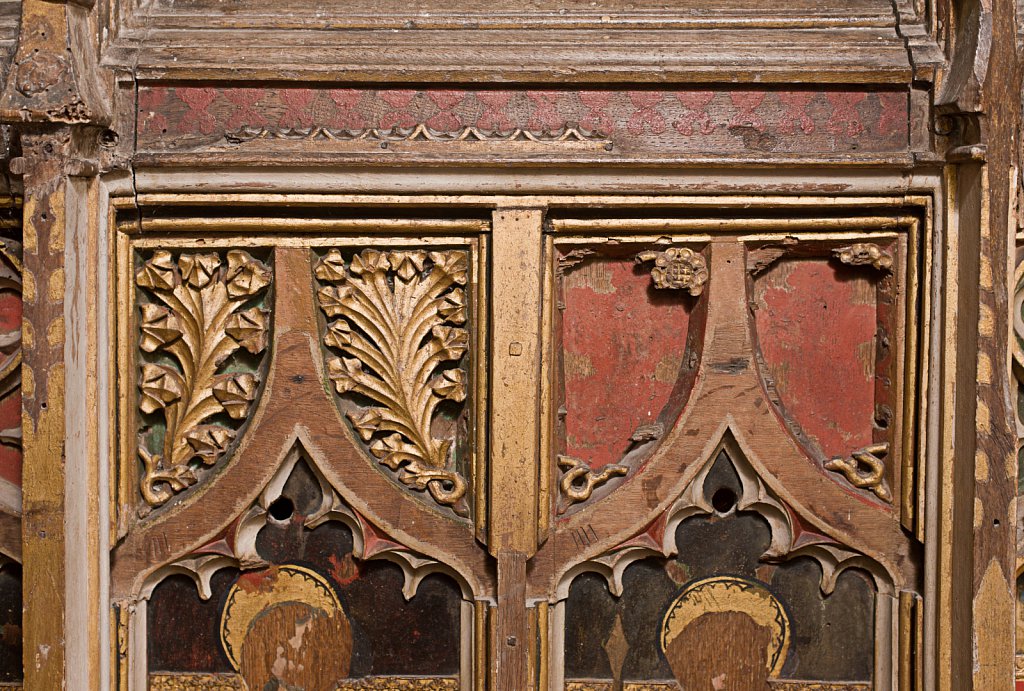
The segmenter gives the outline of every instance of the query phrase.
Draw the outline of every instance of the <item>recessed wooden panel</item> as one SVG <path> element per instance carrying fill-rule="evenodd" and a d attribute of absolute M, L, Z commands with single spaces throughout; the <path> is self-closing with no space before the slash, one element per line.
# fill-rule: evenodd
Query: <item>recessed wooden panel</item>
<path fill-rule="evenodd" d="M 654 291 L 648 271 L 628 257 L 591 256 L 574 265 L 563 257 L 561 288 L 561 357 L 564 387 L 565 454 L 585 460 L 594 470 L 619 461 L 631 449 L 644 441 L 644 428 L 658 423 L 679 376 L 687 346 L 689 314 L 694 302 L 690 296 Z"/>
<path fill-rule="evenodd" d="M 878 324 L 877 294 L 880 275 L 868 269 L 846 266 L 826 256 L 822 258 L 783 260 L 776 263 L 755 281 L 756 323 L 760 347 L 769 373 L 786 411 L 800 426 L 821 456 L 844 455 L 871 444 L 875 415 L 875 377 L 887 375 L 876 371 Z"/>

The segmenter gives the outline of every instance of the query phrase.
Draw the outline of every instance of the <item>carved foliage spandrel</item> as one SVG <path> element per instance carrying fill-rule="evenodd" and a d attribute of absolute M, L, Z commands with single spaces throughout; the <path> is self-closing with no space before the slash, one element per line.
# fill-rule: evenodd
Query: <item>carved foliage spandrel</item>
<path fill-rule="evenodd" d="M 414 490 L 428 492 L 434 501 L 462 515 L 467 515 L 466 481 L 456 468 L 453 436 L 440 432 L 443 403 L 460 407 L 466 401 L 469 378 L 463 366 L 469 347 L 466 295 L 468 256 L 464 250 L 431 251 L 415 250 L 383 252 L 368 248 L 348 258 L 334 248 L 321 257 L 315 269 L 320 307 L 326 318 L 323 341 L 328 351 L 328 376 L 338 394 L 353 404 L 346 414 L 371 455 L 396 475 L 397 479 Z"/>
<path fill-rule="evenodd" d="M 225 456 L 250 411 L 258 391 L 269 332 L 270 312 L 264 306 L 272 277 L 270 266 L 242 250 L 204 253 L 158 251 L 141 256 L 136 276 L 140 299 L 138 316 L 140 359 L 138 375 L 139 409 L 144 417 L 137 450 L 142 467 L 140 490 L 146 503 L 158 507 L 199 480 L 202 468 L 212 467 Z"/>

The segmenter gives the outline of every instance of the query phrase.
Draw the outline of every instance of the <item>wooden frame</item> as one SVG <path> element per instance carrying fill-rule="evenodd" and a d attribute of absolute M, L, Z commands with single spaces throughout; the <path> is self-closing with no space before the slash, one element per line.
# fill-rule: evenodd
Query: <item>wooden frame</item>
<path fill-rule="evenodd" d="M 704 241 L 739 231 L 745 243 L 795 233 L 812 240 L 848 241 L 859 238 L 894 237 L 893 230 L 905 229 L 910 248 L 907 282 L 909 292 L 921 295 L 926 307 L 933 257 L 928 243 L 916 250 L 922 227 L 918 220 L 932 208 L 928 196 L 792 197 L 779 196 L 599 197 L 568 195 L 543 195 L 530 198 L 526 206 L 549 210 L 551 230 L 545 256 L 551 258 L 552 243 L 592 242 L 596 239 L 641 240 L 670 233 L 706 233 L 680 235 L 680 239 Z M 139 220 L 120 223 L 117 275 L 122 295 L 133 295 L 134 289 L 126 281 L 132 247 L 194 247 L 193 228 L 206 226 L 216 240 L 204 242 L 205 247 L 263 246 L 308 247 L 341 243 L 353 245 L 407 244 L 411 232 L 419 242 L 459 243 L 459 236 L 422 236 L 422 231 L 481 233 L 481 242 L 495 232 L 521 232 L 490 229 L 485 222 L 420 219 L 376 221 L 375 213 L 394 213 L 396 209 L 444 209 L 446 218 L 470 217 L 486 208 L 501 209 L 507 198 L 485 195 L 439 196 L 305 195 L 263 196 L 160 195 L 139 197 L 144 208 L 161 209 L 153 216 L 143 213 Z M 778 218 L 701 221 L 702 209 L 749 209 L 753 203 L 765 212 L 827 209 L 831 215 L 796 222 Z M 273 215 L 276 208 L 293 208 L 299 204 L 366 210 L 367 216 L 353 220 L 332 220 L 329 216 L 306 218 L 297 227 L 303 234 L 280 235 L 281 230 L 289 229 L 289 218 Z M 559 651 L 558 635 L 551 642 L 548 626 L 558 626 L 560 608 L 538 601 L 536 594 L 527 593 L 527 602 L 534 602 L 525 625 L 538 638 L 537 651 Z M 911 429 L 925 426 L 924 420 L 916 420 L 918 405 L 923 414 L 926 382 L 917 378 L 916 355 L 905 359 L 906 381 L 910 394 L 906 396 L 908 421 L 901 426 L 909 436 Z M 661 218 L 650 220 L 572 220 L 573 208 L 592 208 L 596 201 L 609 210 L 642 211 L 647 208 L 659 210 Z M 133 345 L 134 299 L 121 299 L 119 370 L 131 373 L 135 369 L 124 358 Z M 923 480 L 908 484 L 901 503 L 915 507 L 905 521 L 923 535 L 925 503 L 918 503 L 917 497 L 924 495 Z M 237 205 L 238 212 L 216 221 L 198 219 L 189 212 L 197 206 L 224 201 Z M 131 660 L 140 643 L 131 621 L 139 621 L 139 605 L 135 605 L 135 614 L 118 626 L 120 645 Z M 540 517 L 540 541 L 547 539 L 543 492 L 550 492 L 551 482 L 542 467 L 537 478 L 537 499 L 531 500 Z M 893 645 L 893 656 L 906 646 L 919 647 L 922 641 L 905 642 L 910 630 L 905 607 L 882 618 L 903 632 L 899 646 Z M 915 450 L 904 448 L 902 466 L 908 469 L 926 461 L 925 448 Z M 541 669 L 524 670 L 526 677 L 557 680 L 557 668 L 547 667 L 548 657 L 543 657 Z M 473 669 L 486 669 L 486 648 L 481 647 L 483 632 L 477 629 Z M 125 491 L 132 493 L 133 482 L 122 483 L 118 500 L 111 505 L 112 515 L 127 515 L 115 507 L 126 504 Z M 134 388 L 131 375 L 121 378 L 119 399 L 127 402 Z M 917 300 L 905 301 L 907 324 L 916 324 Z M 904 676 L 922 673 L 893 664 L 882 667 Z M 539 343 L 543 362 L 551 361 L 546 338 Z M 477 602 L 477 627 L 486 613 L 483 602 Z M 541 430 L 540 447 L 550 448 L 549 434 Z M 236 235 L 239 230 L 266 229 L 258 235 Z M 550 297 L 551 287 L 547 279 L 537 288 Z M 124 667 L 120 679 L 134 678 L 137 674 Z M 907 347 L 913 352 L 917 338 L 908 334 Z M 929 342 L 927 321 L 919 342 Z M 535 213 L 532 223 L 539 233 L 541 216 Z M 550 392 L 544 376 L 534 382 Z M 120 453 L 123 458 L 131 457 L 131 448 L 123 447 Z M 500 300 L 501 292 L 495 285 L 493 299 Z M 484 518 L 488 512 L 478 507 L 478 517 Z M 520 299 L 518 287 L 509 286 L 510 290 Z M 551 404 L 542 402 L 541 410 L 551 410 Z M 341 230 L 346 235 L 324 235 Z M 124 471 L 112 471 L 118 476 L 125 478 Z M 492 627 L 490 636 L 500 638 Z M 920 476 L 926 472 L 921 464 Z"/>
<path fill-rule="evenodd" d="M 1011 242 L 1018 227 L 1021 104 L 1021 13 L 1012 1 L 799 3 L 782 12 L 725 4 L 716 17 L 608 7 L 578 12 L 499 12 L 473 5 L 447 16 L 358 11 L 324 21 L 300 1 L 289 16 L 246 2 L 236 16 L 218 12 L 202 30 L 191 28 L 208 4 L 23 0 L 21 26 L 0 106 L 17 142 L 4 156 L 25 197 L 26 276 L 48 301 L 27 301 L 25 323 L 36 338 L 25 352 L 25 452 L 23 551 L 26 566 L 47 588 L 25 587 L 26 688 L 108 688 L 127 642 L 115 634 L 129 612 L 110 613 L 109 553 L 125 533 L 109 513 L 125 390 L 116 388 L 112 351 L 116 322 L 111 296 L 128 294 L 107 276 L 121 230 L 146 238 L 184 238 L 181 227 L 217 231 L 203 212 L 215 205 L 231 206 L 234 219 L 219 227 L 242 237 L 270 218 L 299 245 L 318 236 L 354 237 L 357 227 L 310 211 L 316 205 L 381 213 L 399 203 L 432 217 L 456 206 L 470 216 L 540 236 L 529 218 L 566 218 L 578 207 L 619 212 L 645 206 L 668 218 L 699 216 L 700 207 L 765 205 L 767 221 L 793 210 L 910 208 L 921 233 L 920 314 L 916 396 L 902 416 L 918 419 L 915 461 L 925 473 L 900 500 L 918 509 L 903 525 L 924 542 L 923 603 L 904 595 L 892 608 L 902 660 L 916 654 L 921 666 L 893 669 L 900 688 L 985 689 L 1002 687 L 1013 669 L 1016 491 L 1009 365 Z M 226 125 L 183 152 L 147 129 L 139 98 L 157 89 L 236 89 L 264 79 L 273 88 L 302 89 L 415 90 L 514 91 L 523 96 L 543 84 L 566 92 L 607 91 L 632 104 L 629 93 L 714 91 L 722 106 L 758 83 L 773 95 L 792 89 L 825 93 L 906 94 L 906 138 L 866 152 L 821 147 L 772 149 L 754 135 L 729 156 L 712 140 L 664 144 L 646 130 L 569 142 L 545 142 L 542 129 L 519 128 L 525 141 L 497 141 L 474 123 L 458 138 L 420 123 L 391 143 L 372 122 L 355 142 L 314 120 L 309 139 L 285 137 L 286 123 L 251 141 L 231 141 Z M 493 616 L 481 602 L 473 610 L 475 655 L 480 666 L 509 635 L 547 631 L 558 619 L 557 607 L 515 587 L 496 596 L 525 607 L 526 616 Z M 515 533 L 497 559 L 504 574 L 521 574 L 549 525 L 542 517 L 538 534 Z M 558 642 L 529 634 L 527 652 L 500 658 L 516 669 L 510 689 L 555 673 L 527 662 Z M 551 352 L 538 344 L 536 370 L 515 384 L 547 391 L 543 414 L 551 415 Z M 531 496 L 509 508 L 532 516 L 552 478 L 531 479 Z M 522 466 L 529 448 L 516 450 L 488 481 L 498 488 Z M 517 243 L 491 237 L 480 244 L 511 266 Z M 532 271 L 548 262 L 556 241 L 551 236 L 527 258 Z M 554 320 L 550 310 L 521 322 L 540 337 Z M 366 57 L 385 44 L 395 49 L 389 63 Z M 517 414 L 515 408 L 477 411 L 480 418 Z M 529 293 L 551 298 L 551 285 L 539 282 Z M 543 425 L 537 422 L 538 445 L 550 452 Z M 496 384 L 477 379 L 480 398 Z M 487 534 L 481 511 L 477 535 Z"/>

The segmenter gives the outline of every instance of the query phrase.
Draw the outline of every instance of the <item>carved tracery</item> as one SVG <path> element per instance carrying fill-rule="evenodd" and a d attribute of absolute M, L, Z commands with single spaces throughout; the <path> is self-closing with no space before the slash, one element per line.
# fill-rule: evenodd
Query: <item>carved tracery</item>
<path fill-rule="evenodd" d="M 169 576 L 185 575 L 195 583 L 199 597 L 218 609 L 217 621 L 201 618 L 207 628 L 213 626 L 233 673 L 200 673 L 175 667 L 152 669 L 147 676 L 155 686 L 217 683 L 244 688 L 259 688 L 272 683 L 298 684 L 300 688 L 400 688 L 415 678 L 411 676 L 385 677 L 367 673 L 368 635 L 355 618 L 357 610 L 365 628 L 367 607 L 385 595 L 374 589 L 395 581 L 381 578 L 382 571 L 364 572 L 363 563 L 383 560 L 400 568 L 404 579 L 400 597 L 413 601 L 425 578 L 440 573 L 454 581 L 455 589 L 441 589 L 433 582 L 425 602 L 439 608 L 439 593 L 448 593 L 447 610 L 454 608 L 457 623 L 462 599 L 472 599 L 465 582 L 451 569 L 394 541 L 344 501 L 297 440 L 255 502 L 223 529 L 218 538 L 152 573 L 139 595 L 155 608 L 149 618 L 153 640 L 167 641 L 169 595 L 159 589 Z M 431 688 L 446 687 L 458 678 L 442 675 L 431 678 Z M 298 636 L 303 645 L 279 649 L 274 646 Z M 367 577 L 373 579 L 361 588 L 345 589 Z M 447 658 L 459 660 L 458 649 L 448 653 Z M 198 628 L 207 641 L 214 632 Z M 341 548 L 324 555 L 324 546 Z M 390 611 L 387 616 L 411 616 Z M 457 647 L 460 637 L 449 635 Z M 342 530 L 328 526 L 340 522 Z M 227 568 L 227 578 L 217 575 Z M 424 630 L 424 637 L 438 633 Z"/>
<path fill-rule="evenodd" d="M 155 571 L 147 580 L 141 592 L 142 597 L 148 598 L 159 583 L 172 573 L 186 574 L 194 581 L 201 598 L 208 599 L 211 595 L 210 582 L 216 572 L 225 568 L 248 570 L 266 567 L 268 563 L 257 551 L 257 535 L 272 520 L 271 507 L 282 497 L 286 482 L 299 464 L 306 464 L 319 486 L 319 501 L 316 509 L 302 518 L 302 527 L 311 530 L 330 521 L 342 523 L 352 531 L 355 557 L 362 560 L 383 559 L 398 565 L 402 570 L 405 579 L 402 591 L 407 600 L 413 597 L 424 578 L 433 573 L 445 573 L 466 587 L 460 576 L 442 563 L 411 550 L 380 533 L 362 516 L 344 501 L 305 452 L 301 444 L 297 444 L 288 454 L 256 501 L 228 525 L 221 538 Z"/>
<path fill-rule="evenodd" d="M 826 536 L 806 531 L 796 517 L 797 512 L 768 487 L 752 465 L 743 458 L 742 452 L 730 435 L 704 465 L 682 494 L 669 509 L 643 532 L 608 551 L 576 566 L 565 574 L 556 592 L 559 598 L 568 597 L 568 588 L 574 578 L 583 572 L 592 571 L 602 574 L 607 580 L 610 593 L 621 596 L 623 589 L 622 576 L 631 564 L 652 556 L 670 557 L 678 553 L 675 537 L 676 529 L 684 520 L 697 516 L 723 516 L 746 512 L 759 514 L 771 527 L 771 542 L 761 559 L 775 563 L 801 556 L 813 557 L 822 568 L 821 590 L 826 594 L 831 592 L 839 575 L 847 568 L 863 568 L 871 573 L 878 592 L 893 593 L 892 579 L 884 567 L 865 555 Z M 706 487 L 709 474 L 719 458 L 724 458 L 739 478 L 741 489 L 724 505 Z"/>
<path fill-rule="evenodd" d="M 667 669 L 663 663 L 644 663 L 650 656 L 650 634 L 641 630 L 657 625 L 660 650 L 677 681 L 686 688 L 695 675 L 707 680 L 713 664 L 744 689 L 744 669 L 762 684 L 811 684 L 793 672 L 808 666 L 787 660 L 795 624 L 790 620 L 798 615 L 803 647 L 813 636 L 814 621 L 785 599 L 789 588 L 812 572 L 793 570 L 805 558 L 817 564 L 819 578 L 799 586 L 802 593 L 814 587 L 823 606 L 842 608 L 834 599 L 848 597 L 851 588 L 868 588 L 876 614 L 860 615 L 851 631 L 856 631 L 858 653 L 868 653 L 877 631 L 871 620 L 891 616 L 885 610 L 895 589 L 890 575 L 880 563 L 805 526 L 796 509 L 780 498 L 745 459 L 737 442 L 729 435 L 670 509 L 639 535 L 567 572 L 554 596 L 565 600 L 566 622 L 575 622 L 574 639 L 565 641 L 566 651 L 578 645 L 580 608 L 597 607 L 592 635 L 603 639 L 611 666 L 612 687 L 675 688 L 657 676 L 636 676 Z M 728 553 L 750 540 L 759 541 L 758 532 L 728 533 L 730 521 L 734 529 L 745 531 L 763 521 L 771 537 L 750 553 L 757 570 L 745 575 L 750 563 L 726 558 L 732 566 L 721 572 L 693 552 L 694 543 L 680 544 L 689 531 L 716 531 L 715 536 L 740 535 L 735 543 L 717 545 Z M 764 662 L 759 670 L 700 657 L 717 648 L 700 643 L 701 636 L 710 634 L 709 622 L 715 619 L 742 639 L 744 626 L 752 626 L 766 636 L 759 639 Z M 623 601 L 618 612 L 628 612 L 646 598 L 655 598 L 664 614 L 661 622 L 633 620 L 627 627 L 628 637 L 618 633 L 621 621 L 607 634 L 605 605 L 587 588 L 577 591 L 573 585 L 589 571 L 604 576 L 611 596 Z M 579 672 L 579 658 L 575 656 L 572 669 L 566 659 L 567 688 L 580 688 L 571 671 Z M 853 665 L 869 676 L 874 665 L 864 659 Z M 628 673 L 621 663 L 631 648 L 636 649 Z M 852 570 L 862 576 L 842 579 L 842 596 L 834 595 L 844 574 Z M 665 590 L 666 573 L 677 584 L 675 592 Z M 866 675 L 853 685 L 842 684 L 840 688 L 859 688 Z"/>

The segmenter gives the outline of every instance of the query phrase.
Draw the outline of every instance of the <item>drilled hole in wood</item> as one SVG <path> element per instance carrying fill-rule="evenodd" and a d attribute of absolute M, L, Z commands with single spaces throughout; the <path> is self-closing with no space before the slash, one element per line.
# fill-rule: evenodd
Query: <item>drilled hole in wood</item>
<path fill-rule="evenodd" d="M 284 522 L 289 520 L 294 512 L 294 505 L 291 499 L 282 496 L 275 500 L 269 507 L 268 512 L 271 518 L 275 520 Z"/>
<path fill-rule="evenodd" d="M 737 495 L 733 490 L 727 487 L 722 487 L 713 494 L 711 501 L 712 505 L 716 512 L 723 514 L 727 513 L 735 507 L 737 500 Z"/>

